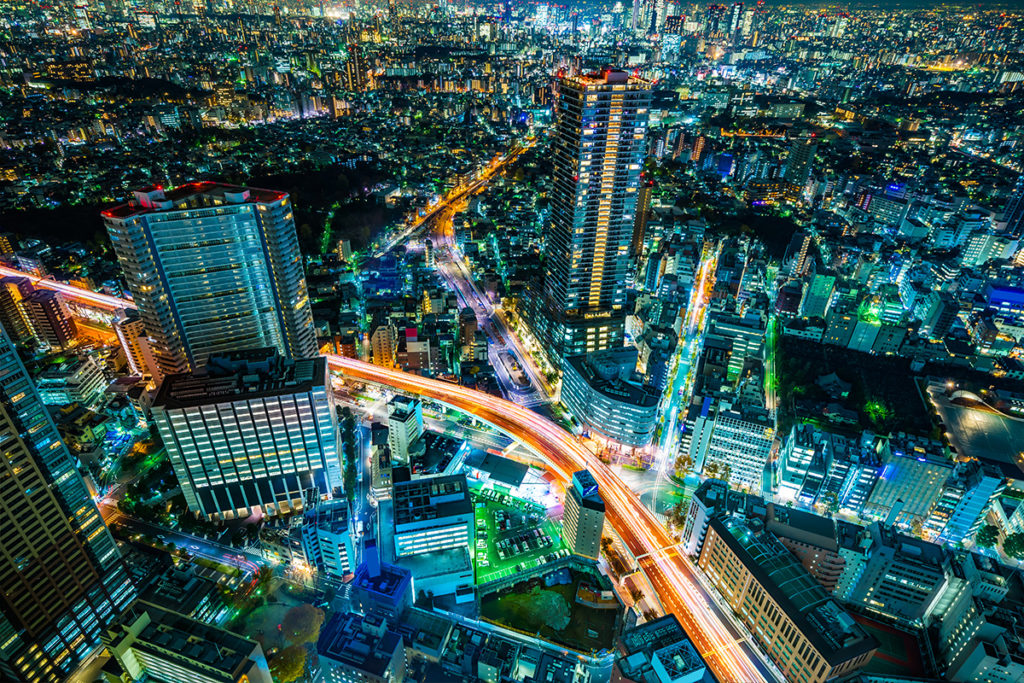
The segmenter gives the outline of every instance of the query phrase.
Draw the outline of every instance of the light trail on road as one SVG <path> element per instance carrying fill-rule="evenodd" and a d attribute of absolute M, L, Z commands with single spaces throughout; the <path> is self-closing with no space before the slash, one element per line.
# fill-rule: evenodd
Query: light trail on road
<path fill-rule="evenodd" d="M 348 379 L 381 385 L 448 405 L 481 419 L 523 443 L 540 455 L 564 488 L 574 470 L 587 469 L 595 476 L 606 504 L 606 519 L 633 555 L 644 558 L 640 564 L 666 610 L 676 615 L 712 670 L 720 680 L 739 683 L 751 683 L 774 680 L 744 637 L 715 606 L 709 603 L 700 592 L 692 565 L 674 549 L 675 543 L 656 516 L 648 510 L 612 470 L 595 457 L 567 431 L 543 417 L 510 401 L 446 382 L 385 368 L 342 356 L 327 355 L 329 367 Z"/>
<path fill-rule="evenodd" d="M 532 140 L 525 143 L 517 143 L 503 156 L 493 160 L 485 167 L 478 171 L 479 176 L 467 185 L 463 183 L 453 188 L 434 206 L 429 208 L 422 217 L 418 217 L 404 230 L 386 241 L 384 245 L 374 251 L 374 255 L 378 257 L 382 256 L 451 206 L 475 193 L 485 186 L 501 169 L 514 160 L 533 145 Z"/>
<path fill-rule="evenodd" d="M 91 291 L 74 285 L 38 277 L 38 276 L 4 266 L 0 266 L 0 276 L 24 277 L 29 279 L 33 287 L 52 290 L 68 296 L 77 301 L 113 311 L 134 307 L 133 303 L 125 299 Z"/>
<path fill-rule="evenodd" d="M 449 405 L 486 422 L 532 449 L 544 459 L 551 472 L 564 487 L 574 471 L 588 468 L 597 481 L 606 504 L 606 519 L 635 557 L 642 557 L 640 564 L 666 611 L 675 614 L 711 669 L 720 680 L 732 683 L 756 683 L 776 680 L 745 638 L 745 634 L 730 623 L 728 615 L 701 594 L 692 564 L 675 549 L 675 542 L 655 515 L 642 504 L 636 494 L 612 471 L 563 428 L 528 409 L 501 398 L 454 384 L 335 355 L 326 355 L 329 367 L 349 379 L 380 385 Z M 10 268 L 0 267 L 0 275 L 27 277 L 78 301 L 104 306 L 112 310 L 131 307 L 130 301 L 95 293 L 70 284 L 44 280 Z"/>

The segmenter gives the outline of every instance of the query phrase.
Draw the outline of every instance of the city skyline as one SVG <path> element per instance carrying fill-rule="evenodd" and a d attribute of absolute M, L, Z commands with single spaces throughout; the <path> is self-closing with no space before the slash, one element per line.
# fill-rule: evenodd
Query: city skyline
<path fill-rule="evenodd" d="M 1008 681 L 1024 677 L 1024 426 L 1024 12 L 1014 7 L 645 0 L 557 3 L 307 0 L 121 0 L 43 4 L 12 1 L 0 17 L 0 571 L 0 679 L 19 683 L 210 682 L 768 683 Z"/>

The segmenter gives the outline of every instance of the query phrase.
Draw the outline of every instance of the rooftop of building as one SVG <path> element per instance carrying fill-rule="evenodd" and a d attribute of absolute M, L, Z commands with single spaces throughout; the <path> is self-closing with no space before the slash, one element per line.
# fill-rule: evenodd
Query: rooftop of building
<path fill-rule="evenodd" d="M 46 302 L 57 299 L 57 292 L 47 289 L 37 289 L 25 295 L 24 300 L 28 302 Z"/>
<path fill-rule="evenodd" d="M 483 450 L 473 449 L 465 459 L 465 465 L 488 473 L 489 477 L 493 480 L 512 487 L 517 487 L 522 484 L 529 470 L 527 465 Z"/>
<path fill-rule="evenodd" d="M 317 644 L 317 652 L 320 656 L 377 677 L 384 677 L 397 650 L 403 647 L 401 636 L 388 628 L 386 620 L 376 615 L 362 615 L 338 612 L 334 614 L 321 631 Z"/>
<path fill-rule="evenodd" d="M 402 397 L 394 397 L 388 404 L 388 415 L 389 423 L 391 420 L 404 421 L 416 416 L 419 402 L 414 399 Z"/>
<path fill-rule="evenodd" d="M 880 546 L 888 547 L 898 554 L 906 561 L 911 561 L 923 565 L 928 565 L 937 569 L 947 566 L 950 555 L 948 551 L 941 545 L 900 533 L 893 528 L 879 522 L 875 522 L 869 527 L 872 536 Z"/>
<path fill-rule="evenodd" d="M 139 632 L 132 646 L 135 650 L 147 650 L 162 656 L 171 653 L 177 658 L 201 663 L 206 668 L 235 676 L 230 680 L 237 680 L 242 671 L 247 668 L 251 657 L 258 646 L 256 642 L 225 630 L 215 627 L 147 602 L 138 600 L 123 613 L 121 618 L 107 630 L 115 639 L 128 636 L 131 627 L 143 618 L 149 621 Z"/>
<path fill-rule="evenodd" d="M 621 645 L 626 654 L 633 654 L 639 652 L 645 652 L 650 653 L 660 648 L 687 638 L 686 634 L 676 616 L 671 614 L 646 622 L 624 632 L 620 638 Z"/>
<path fill-rule="evenodd" d="M 830 665 L 834 666 L 875 649 L 879 645 L 827 592 L 786 547 L 772 533 L 756 533 L 740 521 L 733 519 L 722 520 L 715 518 L 709 524 L 715 532 L 732 550 L 761 587 L 765 590 L 804 636 Z"/>
<path fill-rule="evenodd" d="M 768 514 L 768 508 L 763 498 L 755 495 L 731 489 L 725 481 L 718 479 L 707 479 L 700 484 L 693 494 L 694 498 L 706 507 L 713 508 L 719 513 L 730 515 L 740 513 L 745 517 L 765 519 Z"/>
<path fill-rule="evenodd" d="M 238 186 L 208 181 L 190 183 L 173 188 L 166 188 L 156 185 L 147 186 L 134 191 L 134 198 L 128 202 L 103 211 L 102 215 L 107 218 L 124 219 L 155 212 L 209 207 L 231 204 L 256 203 L 265 204 L 287 199 L 287 193 L 271 190 Z"/>
<path fill-rule="evenodd" d="M 340 534 L 348 531 L 349 521 L 349 507 L 346 499 L 336 499 L 327 501 L 318 502 L 315 507 L 310 507 L 309 516 L 316 527 L 333 534 Z"/>
<path fill-rule="evenodd" d="M 465 474 L 424 478 L 408 481 L 395 481 L 393 488 L 393 497 L 394 517 L 396 525 L 406 524 L 428 520 L 472 514 L 473 509 Z"/>
<path fill-rule="evenodd" d="M 446 576 L 461 573 L 472 572 L 473 566 L 468 547 L 462 547 L 428 552 L 400 558 L 395 561 L 395 565 L 407 570 L 411 573 L 415 581 L 421 581 L 427 578 Z"/>
<path fill-rule="evenodd" d="M 635 347 L 620 349 L 611 349 L 573 356 L 566 357 L 564 363 L 570 367 L 595 391 L 615 401 L 644 408 L 654 408 L 660 400 L 660 393 L 655 387 L 642 384 L 634 377 L 637 351 Z"/>
<path fill-rule="evenodd" d="M 367 562 L 363 562 L 357 568 L 351 584 L 354 588 L 358 588 L 372 594 L 377 598 L 385 598 L 391 602 L 399 602 L 403 594 L 408 588 L 412 578 L 408 570 L 394 565 L 383 563 L 379 563 L 379 571 L 374 577 Z"/>
<path fill-rule="evenodd" d="M 327 386 L 326 359 L 322 357 L 293 360 L 284 358 L 272 347 L 231 352 L 210 357 L 205 368 L 195 372 L 168 376 L 161 384 L 153 405 L 169 409 L 190 407 L 217 402 L 250 399 L 307 392 L 315 388 Z"/>
<path fill-rule="evenodd" d="M 139 594 L 142 600 L 155 605 L 174 606 L 175 610 L 183 614 L 192 614 L 207 599 L 220 599 L 220 588 L 217 583 L 197 575 L 190 565 L 180 567 L 173 566 L 154 578 L 150 584 Z"/>
<path fill-rule="evenodd" d="M 562 76 L 563 83 L 586 87 L 604 85 L 635 85 L 650 86 L 649 82 L 625 71 L 609 68 L 605 68 L 598 72 L 566 76 Z"/>
<path fill-rule="evenodd" d="M 836 541 L 836 525 L 833 519 L 802 510 L 770 504 L 768 529 L 777 535 L 802 541 L 837 552 L 839 546 Z"/>

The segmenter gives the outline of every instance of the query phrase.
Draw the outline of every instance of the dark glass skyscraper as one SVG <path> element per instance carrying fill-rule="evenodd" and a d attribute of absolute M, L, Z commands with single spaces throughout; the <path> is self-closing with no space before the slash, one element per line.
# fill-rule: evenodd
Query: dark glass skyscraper
<path fill-rule="evenodd" d="M 135 597 L 115 544 L 69 453 L 5 331 L 0 330 L 0 543 L 0 681 L 60 681 L 99 644 L 101 630 Z"/>
<path fill-rule="evenodd" d="M 1024 175 L 1021 175 L 1018 179 L 1014 189 L 1009 198 L 1004 210 L 1004 216 L 1007 226 L 1007 234 L 1018 237 L 1024 235 Z"/>

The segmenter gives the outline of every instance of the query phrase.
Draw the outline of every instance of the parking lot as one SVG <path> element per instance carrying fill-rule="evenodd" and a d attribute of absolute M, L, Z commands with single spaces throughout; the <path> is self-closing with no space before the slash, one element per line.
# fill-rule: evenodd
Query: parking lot
<path fill-rule="evenodd" d="M 569 553 L 562 545 L 559 525 L 548 518 L 544 507 L 487 488 L 470 492 L 475 506 L 476 535 L 477 541 L 474 549 L 476 578 L 477 583 L 485 583 L 557 558 Z"/>

